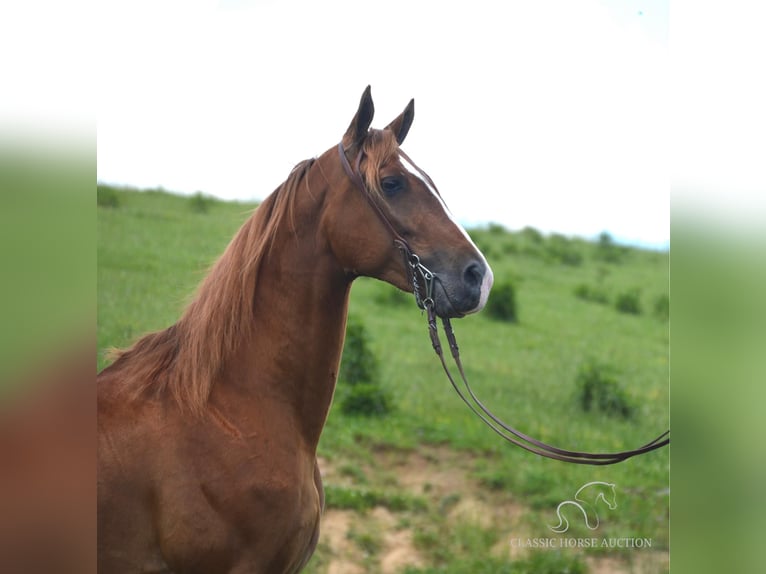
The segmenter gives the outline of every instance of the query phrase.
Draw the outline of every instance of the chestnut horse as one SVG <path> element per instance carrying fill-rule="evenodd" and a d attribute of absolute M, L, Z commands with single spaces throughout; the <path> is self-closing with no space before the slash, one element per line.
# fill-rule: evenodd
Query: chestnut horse
<path fill-rule="evenodd" d="M 301 162 L 243 225 L 204 280 L 178 322 L 166 329 L 142 337 L 98 376 L 98 567 L 103 573 L 293 573 L 305 566 L 317 543 L 324 496 L 315 452 L 333 397 L 343 344 L 350 289 L 356 276 L 371 276 L 408 291 L 424 289 L 413 274 L 413 260 L 438 279 L 429 286 L 428 303 L 442 317 L 460 316 L 481 310 L 487 299 L 493 276 L 482 254 L 451 217 L 430 179 L 399 150 L 414 117 L 414 101 L 383 130 L 370 129 L 374 109 L 368 86 L 341 143 L 317 158 Z"/>

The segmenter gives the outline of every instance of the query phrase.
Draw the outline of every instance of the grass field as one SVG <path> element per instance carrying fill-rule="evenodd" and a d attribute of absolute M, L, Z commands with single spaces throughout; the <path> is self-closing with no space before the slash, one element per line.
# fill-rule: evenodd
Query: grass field
<path fill-rule="evenodd" d="M 364 572 L 455 573 L 502 572 L 667 572 L 669 501 L 669 449 L 665 449 L 609 467 L 583 467 L 542 459 L 506 444 L 473 416 L 452 390 L 430 346 L 425 319 L 410 300 L 395 296 L 393 287 L 363 278 L 353 287 L 350 316 L 364 325 L 372 352 L 380 359 L 380 383 L 393 399 L 393 412 L 383 417 L 347 416 L 334 404 L 319 449 L 328 501 L 319 548 L 307 570 L 316 573 Z M 514 233 L 493 226 L 470 232 L 493 266 L 496 284 L 513 283 L 519 320 L 507 323 L 484 313 L 453 322 L 468 375 L 478 396 L 503 419 L 543 441 L 578 450 L 611 451 L 639 446 L 666 429 L 668 424 L 668 253 L 616 247 L 604 236 L 600 242 L 538 234 L 530 229 Z M 98 220 L 98 368 L 105 366 L 104 349 L 126 345 L 142 333 L 173 324 L 207 268 L 255 206 L 196 197 L 182 197 L 159 191 L 138 192 L 100 186 Z M 600 526 L 592 532 L 576 519 L 562 539 L 648 539 L 652 548 L 519 548 L 514 540 L 558 538 L 547 528 L 556 522 L 556 506 L 592 480 L 616 484 L 618 508 L 599 507 Z M 577 379 L 587 364 L 598 365 L 609 377 L 617 397 L 631 407 L 630 417 L 581 407 Z M 623 296 L 640 305 L 636 312 L 620 312 L 614 304 Z"/>

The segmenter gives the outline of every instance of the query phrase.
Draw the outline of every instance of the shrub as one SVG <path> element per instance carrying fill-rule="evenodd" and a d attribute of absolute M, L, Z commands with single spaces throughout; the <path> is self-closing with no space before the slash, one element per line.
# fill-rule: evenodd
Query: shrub
<path fill-rule="evenodd" d="M 578 248 L 576 242 L 560 234 L 553 234 L 546 240 L 545 252 L 548 258 L 552 261 L 571 266 L 578 266 L 582 264 L 583 260 L 582 254 Z"/>
<path fill-rule="evenodd" d="M 543 253 L 545 238 L 541 232 L 532 227 L 526 227 L 512 235 L 514 236 L 515 242 L 518 246 L 518 252 L 527 255 L 535 257 L 541 257 Z"/>
<path fill-rule="evenodd" d="M 486 313 L 491 317 L 502 321 L 511 322 L 518 322 L 518 315 L 516 302 L 515 289 L 514 285 L 508 281 L 494 286 L 489 297 L 486 308 Z"/>
<path fill-rule="evenodd" d="M 654 313 L 656 317 L 662 320 L 667 321 L 669 318 L 670 311 L 669 296 L 668 294 L 664 294 L 659 296 L 655 299 L 654 306 Z"/>
<path fill-rule="evenodd" d="M 485 257 L 489 258 L 497 255 L 495 248 L 496 243 L 497 242 L 487 238 L 483 235 L 476 234 L 471 236 L 471 238 L 474 242 L 479 250 L 483 253 Z"/>
<path fill-rule="evenodd" d="M 115 208 L 119 207 L 119 198 L 115 189 L 110 187 L 98 186 L 97 189 L 97 206 L 102 207 Z"/>
<path fill-rule="evenodd" d="M 507 229 L 501 224 L 493 222 L 490 222 L 488 225 L 487 230 L 490 235 L 504 235 L 508 233 Z"/>
<path fill-rule="evenodd" d="M 366 416 L 381 416 L 389 413 L 392 407 L 390 396 L 379 384 L 367 383 L 359 383 L 350 387 L 345 394 L 341 402 L 341 409 L 346 414 Z"/>
<path fill-rule="evenodd" d="M 520 252 L 519 246 L 516 241 L 513 237 L 509 235 L 509 239 L 501 243 L 500 249 L 503 255 L 511 255 L 516 254 Z"/>
<path fill-rule="evenodd" d="M 377 358 L 369 347 L 369 337 L 363 322 L 350 315 L 347 326 L 345 342 L 342 357 L 339 379 L 345 384 L 354 385 L 364 383 L 374 383 L 378 380 L 379 366 Z"/>
<path fill-rule="evenodd" d="M 198 213 L 207 213 L 214 201 L 213 199 L 209 197 L 204 195 L 201 191 L 198 191 L 189 198 L 189 204 L 192 211 Z"/>
<path fill-rule="evenodd" d="M 618 416 L 622 418 L 630 418 L 634 413 L 634 409 L 624 391 L 618 383 L 614 375 L 614 369 L 606 365 L 593 361 L 588 361 L 580 367 L 576 377 L 576 384 L 578 392 L 578 400 L 582 409 L 586 411 L 596 410 L 611 416 Z"/>
<path fill-rule="evenodd" d="M 520 231 L 520 235 L 526 240 L 534 244 L 542 244 L 544 240 L 544 237 L 542 233 L 534 227 L 526 226 Z"/>
<path fill-rule="evenodd" d="M 637 289 L 631 289 L 631 290 L 621 293 L 615 298 L 615 308 L 620 312 L 630 314 L 639 315 L 642 311 L 640 301 L 640 291 Z"/>
<path fill-rule="evenodd" d="M 339 379 L 343 385 L 340 402 L 342 413 L 366 416 L 378 416 L 387 414 L 392 408 L 392 404 L 389 394 L 379 385 L 379 363 L 376 357 L 369 347 L 368 337 L 364 324 L 354 318 L 350 318 L 347 326 L 346 339 L 342 359 Z"/>
<path fill-rule="evenodd" d="M 595 258 L 610 263 L 620 263 L 624 258 L 628 251 L 627 248 L 617 245 L 609 233 L 604 231 L 600 234 L 595 247 Z"/>
<path fill-rule="evenodd" d="M 578 298 L 588 301 L 601 304 L 607 304 L 609 299 L 607 292 L 603 288 L 596 286 L 590 286 L 586 284 L 578 284 L 574 290 L 574 295 Z"/>

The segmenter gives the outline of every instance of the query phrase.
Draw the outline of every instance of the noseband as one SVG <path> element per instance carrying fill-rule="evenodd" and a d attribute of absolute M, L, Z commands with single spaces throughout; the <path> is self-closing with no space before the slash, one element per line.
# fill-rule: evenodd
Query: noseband
<path fill-rule="evenodd" d="M 393 244 L 402 252 L 415 299 L 419 308 L 426 311 L 428 320 L 429 333 L 432 345 L 452 386 L 458 395 L 474 413 L 490 428 L 505 440 L 523 449 L 543 457 L 576 464 L 599 465 L 608 465 L 618 463 L 638 455 L 653 451 L 669 444 L 669 431 L 666 431 L 652 441 L 635 449 L 613 453 L 592 453 L 566 450 L 545 443 L 527 435 L 505 423 L 491 412 L 479 399 L 470 387 L 460 358 L 459 349 L 449 318 L 442 318 L 442 324 L 452 355 L 468 395 L 463 392 L 453 377 L 445 361 L 437 325 L 433 289 L 438 277 L 422 264 L 418 255 L 414 253 L 406 240 L 399 234 L 367 188 L 361 175 L 360 166 L 363 155 L 361 149 L 357 156 L 353 170 L 346 156 L 342 141 L 338 146 L 341 163 L 347 175 L 359 189 L 376 214 L 393 236 Z M 399 150 L 400 155 L 408 161 L 435 190 L 436 188 L 429 176 L 412 162 L 408 156 Z"/>

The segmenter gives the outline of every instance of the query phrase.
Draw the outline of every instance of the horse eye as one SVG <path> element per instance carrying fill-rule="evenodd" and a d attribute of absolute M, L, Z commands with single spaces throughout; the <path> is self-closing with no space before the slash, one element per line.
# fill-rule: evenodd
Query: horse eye
<path fill-rule="evenodd" d="M 390 176 L 382 179 L 381 183 L 381 187 L 383 191 L 386 195 L 390 197 L 396 194 L 404 189 L 404 182 L 402 178 L 398 176 Z"/>

